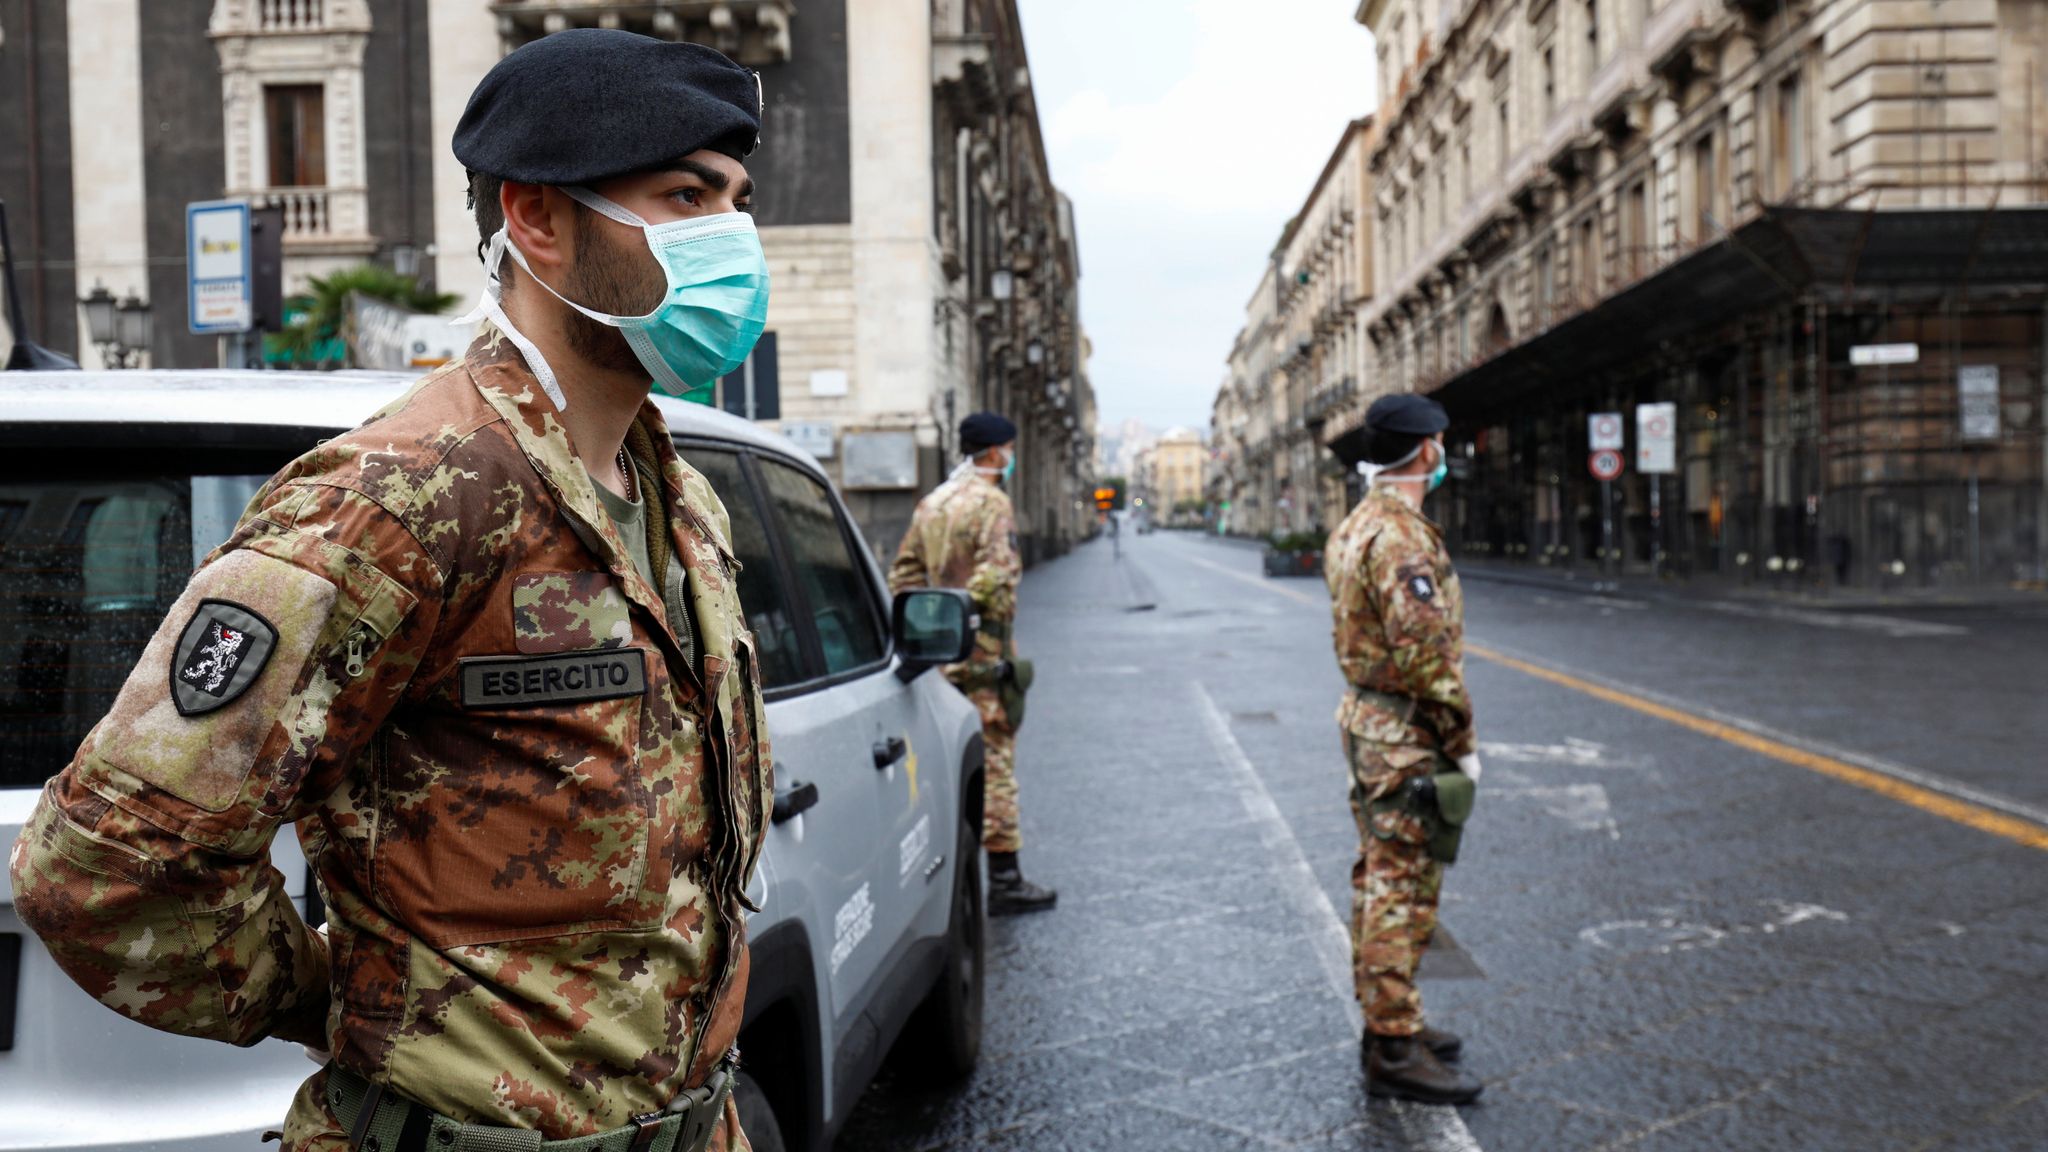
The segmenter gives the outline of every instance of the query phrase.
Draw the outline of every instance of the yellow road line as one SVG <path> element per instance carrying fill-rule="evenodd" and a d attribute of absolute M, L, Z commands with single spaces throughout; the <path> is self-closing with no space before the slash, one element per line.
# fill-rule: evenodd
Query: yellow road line
<path fill-rule="evenodd" d="M 1472 656 L 1722 741 L 1766 757 L 1860 787 L 1921 810 L 2028 847 L 2048 851 L 2048 828 L 1912 783 L 1772 739 L 1702 716 L 1469 643 L 1464 650 Z"/>
<path fill-rule="evenodd" d="M 1707 717 L 1469 643 L 1464 650 L 1475 657 L 1728 743 L 1776 761 L 1805 769 L 1862 788 L 1945 819 L 2035 849 L 2048 851 L 2048 827 L 1915 783 L 1805 749 Z M 1315 607 L 1327 607 L 1327 599 L 1314 597 L 1264 577 L 1257 577 L 1199 557 L 1187 556 L 1188 561 L 1265 590 Z"/>

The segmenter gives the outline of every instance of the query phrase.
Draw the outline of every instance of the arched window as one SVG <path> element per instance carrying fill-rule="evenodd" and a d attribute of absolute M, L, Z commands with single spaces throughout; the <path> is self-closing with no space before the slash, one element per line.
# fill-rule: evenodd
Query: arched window
<path fill-rule="evenodd" d="M 1507 349 L 1513 342 L 1505 309 L 1496 301 L 1489 317 L 1485 348 L 1489 355 L 1497 354 Z"/>

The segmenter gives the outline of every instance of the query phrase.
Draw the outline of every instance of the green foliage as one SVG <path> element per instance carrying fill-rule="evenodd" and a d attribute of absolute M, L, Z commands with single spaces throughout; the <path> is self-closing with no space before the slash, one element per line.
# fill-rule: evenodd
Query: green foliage
<path fill-rule="evenodd" d="M 1319 552 L 1324 548 L 1328 534 L 1321 531 L 1304 531 L 1289 533 L 1275 533 L 1271 538 L 1271 547 L 1281 552 L 1304 551 Z"/>
<path fill-rule="evenodd" d="M 350 294 L 355 293 L 418 313 L 442 313 L 457 301 L 454 295 L 424 290 L 417 281 L 378 264 L 362 264 L 310 280 L 311 294 L 304 299 L 304 316 L 282 332 L 265 337 L 265 359 L 276 357 L 296 366 L 322 368 L 342 367 L 353 360 L 347 329 Z"/>

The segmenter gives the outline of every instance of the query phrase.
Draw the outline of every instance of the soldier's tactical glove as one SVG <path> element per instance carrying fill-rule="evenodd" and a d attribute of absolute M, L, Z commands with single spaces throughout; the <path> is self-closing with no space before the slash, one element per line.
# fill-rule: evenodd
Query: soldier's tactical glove
<path fill-rule="evenodd" d="M 1458 758 L 1456 762 L 1460 770 L 1476 784 L 1481 778 L 1481 765 L 1479 756 L 1475 751 Z"/>

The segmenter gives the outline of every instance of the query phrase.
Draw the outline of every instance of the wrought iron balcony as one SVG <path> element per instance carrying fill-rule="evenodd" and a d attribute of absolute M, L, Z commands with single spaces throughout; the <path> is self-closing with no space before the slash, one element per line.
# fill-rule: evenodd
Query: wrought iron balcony
<path fill-rule="evenodd" d="M 791 55 L 790 21 L 794 13 L 794 0 L 500 0 L 489 5 L 497 19 L 501 38 L 509 49 L 571 27 L 621 28 L 673 41 L 687 41 L 712 46 L 743 64 L 758 66 L 787 62 Z"/>

